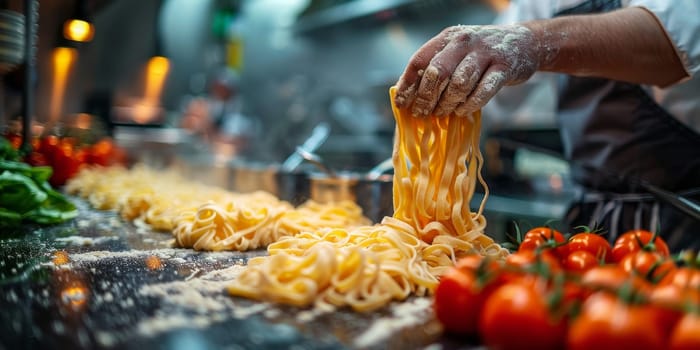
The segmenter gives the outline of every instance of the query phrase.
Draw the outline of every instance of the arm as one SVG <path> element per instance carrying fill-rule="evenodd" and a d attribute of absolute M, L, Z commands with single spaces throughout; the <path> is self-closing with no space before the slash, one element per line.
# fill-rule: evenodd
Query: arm
<path fill-rule="evenodd" d="M 496 26 L 457 26 L 448 28 L 422 46 L 413 56 L 398 83 L 396 103 L 399 107 L 411 107 L 414 115 L 449 114 L 466 115 L 483 106 L 502 86 L 518 84 L 526 80 L 537 70 L 572 74 L 580 76 L 594 76 L 645 84 L 668 85 L 688 76 L 663 28 L 652 14 L 641 8 L 628 8 L 605 14 L 565 17 L 527 22 L 518 25 Z"/>
<path fill-rule="evenodd" d="M 684 78 L 687 74 L 664 30 L 653 15 L 643 8 L 634 7 L 605 14 L 557 18 L 526 23 L 523 25 L 532 30 L 536 38 L 541 38 L 540 45 L 544 54 L 540 59 L 539 70 L 563 73 L 580 76 L 594 76 L 649 85 L 667 86 Z"/>

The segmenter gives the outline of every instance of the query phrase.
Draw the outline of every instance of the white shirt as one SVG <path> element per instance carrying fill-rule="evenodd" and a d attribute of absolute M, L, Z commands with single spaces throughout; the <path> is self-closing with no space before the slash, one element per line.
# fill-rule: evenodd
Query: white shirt
<path fill-rule="evenodd" d="M 661 88 L 654 86 L 642 86 L 656 102 L 680 121 L 700 133 L 700 0 L 621 0 L 623 7 L 639 6 L 643 7 L 655 15 L 664 28 L 687 72 L 689 77 L 682 81 L 666 88 Z M 497 123 L 507 116 L 513 116 L 517 125 L 519 120 L 524 121 L 530 117 L 540 118 L 542 123 L 548 123 L 556 114 L 557 75 L 550 73 L 537 73 L 525 84 L 505 88 L 484 108 L 484 112 Z M 509 8 L 500 15 L 496 22 L 500 24 L 513 23 L 531 20 L 551 18 L 558 12 L 585 3 L 585 0 L 513 0 Z"/>

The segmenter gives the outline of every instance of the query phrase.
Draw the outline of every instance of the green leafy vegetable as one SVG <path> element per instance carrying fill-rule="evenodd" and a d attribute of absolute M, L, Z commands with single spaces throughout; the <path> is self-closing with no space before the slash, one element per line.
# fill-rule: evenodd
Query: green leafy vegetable
<path fill-rule="evenodd" d="M 22 219 L 21 215 L 17 213 L 0 207 L 0 226 L 12 226 L 16 225 L 20 223 Z"/>
<path fill-rule="evenodd" d="M 30 178 L 26 176 L 8 171 L 5 171 L 0 174 L 0 207 L 14 211 L 18 213 L 22 214 L 37 207 L 47 199 L 48 195 Z"/>
<path fill-rule="evenodd" d="M 42 183 L 49 180 L 53 171 L 51 167 L 47 166 L 38 166 L 34 167 L 22 162 L 14 161 L 0 160 L 0 172 L 5 171 L 10 171 L 16 173 L 18 173 L 31 178 L 37 183 Z"/>
<path fill-rule="evenodd" d="M 74 204 L 59 192 L 53 189 L 48 182 L 53 170 L 51 167 L 43 166 L 34 167 L 18 160 L 20 155 L 5 138 L 0 137 L 0 226 L 13 226 L 25 221 L 30 221 L 42 224 L 53 224 L 62 222 L 76 217 L 78 212 Z"/>

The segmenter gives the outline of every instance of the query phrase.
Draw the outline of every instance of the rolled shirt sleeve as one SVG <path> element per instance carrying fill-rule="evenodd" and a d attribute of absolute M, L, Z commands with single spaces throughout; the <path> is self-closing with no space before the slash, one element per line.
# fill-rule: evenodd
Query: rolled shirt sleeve
<path fill-rule="evenodd" d="M 636 6 L 644 8 L 656 16 L 675 48 L 677 53 L 689 76 L 696 77 L 700 74 L 700 1 L 696 0 L 630 0 L 627 6 Z"/>
<path fill-rule="evenodd" d="M 512 0 L 506 10 L 499 14 L 493 24 L 510 24 L 527 21 L 550 18 L 553 16 L 556 5 L 556 0 Z"/>

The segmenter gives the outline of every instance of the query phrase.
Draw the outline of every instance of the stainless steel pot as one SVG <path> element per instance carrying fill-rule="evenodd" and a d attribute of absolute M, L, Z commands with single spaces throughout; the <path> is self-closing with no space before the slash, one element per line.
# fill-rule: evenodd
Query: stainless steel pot
<path fill-rule="evenodd" d="M 356 202 L 363 210 L 363 214 L 375 223 L 380 222 L 383 217 L 393 215 L 393 175 L 387 174 L 373 174 L 373 175 L 358 173 L 340 173 L 335 177 L 320 173 L 314 173 L 309 176 L 310 180 L 310 198 L 321 203 L 336 202 L 344 200 L 351 200 Z"/>
<path fill-rule="evenodd" d="M 244 193 L 248 193 L 256 191 L 266 191 L 274 195 L 283 200 L 288 201 L 296 206 L 302 203 L 310 198 L 309 183 L 309 178 L 307 173 L 303 171 L 284 171 L 282 167 L 277 164 L 249 163 L 248 162 L 235 162 L 231 164 L 230 181 L 231 184 L 230 189 L 235 192 Z"/>
<path fill-rule="evenodd" d="M 281 170 L 276 172 L 275 176 L 276 192 L 275 194 L 281 199 L 289 202 L 295 206 L 302 204 L 310 198 L 310 182 L 308 173 L 304 172 L 286 172 Z"/>

